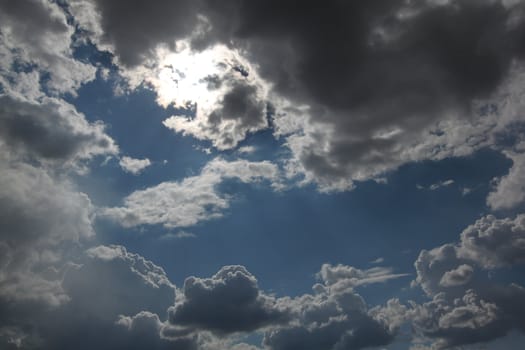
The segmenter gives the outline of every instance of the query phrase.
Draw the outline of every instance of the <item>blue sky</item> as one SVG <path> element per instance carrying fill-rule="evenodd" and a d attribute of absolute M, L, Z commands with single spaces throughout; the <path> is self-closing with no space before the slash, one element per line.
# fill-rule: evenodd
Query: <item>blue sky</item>
<path fill-rule="evenodd" d="M 7 349 L 354 350 L 522 349 L 525 303 L 525 168 L 523 31 L 525 27 L 524 1 L 401 1 L 355 2 L 199 1 L 0 0 L 0 348 Z"/>

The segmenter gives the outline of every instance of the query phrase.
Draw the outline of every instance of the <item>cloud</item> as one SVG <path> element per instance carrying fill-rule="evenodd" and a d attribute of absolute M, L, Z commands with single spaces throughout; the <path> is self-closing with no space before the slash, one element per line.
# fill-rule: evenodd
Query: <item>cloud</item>
<path fill-rule="evenodd" d="M 315 294 L 307 294 L 291 299 L 283 299 L 282 302 L 291 307 L 292 313 L 295 317 L 293 322 L 289 325 L 271 329 L 265 334 L 264 343 L 271 350 L 306 349 L 359 349 L 390 344 L 405 318 L 406 308 L 395 300 L 389 301 L 385 307 L 379 306 L 369 310 L 363 298 L 354 291 L 354 287 L 371 283 L 385 282 L 389 278 L 382 272 L 377 273 L 378 278 L 368 279 L 367 274 L 376 274 L 373 272 L 360 270 L 350 266 L 341 265 L 333 266 L 324 264 L 318 276 L 321 278 L 322 284 L 316 284 L 313 288 Z M 358 283 L 355 279 L 361 279 L 363 283 Z"/>
<path fill-rule="evenodd" d="M 193 238 L 197 237 L 196 235 L 190 232 L 184 231 L 179 231 L 175 233 L 172 233 L 170 232 L 161 236 L 160 239 L 165 240 L 180 239 Z"/>
<path fill-rule="evenodd" d="M 420 304 L 413 303 L 409 313 L 417 334 L 432 339 L 434 348 L 441 349 L 489 341 L 506 335 L 512 330 L 523 330 L 524 321 L 523 317 L 525 289 L 517 284 L 506 284 L 500 281 L 491 279 L 487 272 L 498 273 L 500 267 L 515 267 L 523 262 L 521 231 L 522 215 L 518 215 L 515 219 L 496 219 L 492 214 L 478 220 L 463 231 L 458 244 L 446 244 L 428 251 L 423 249 L 415 263 L 417 274 L 415 284 L 420 285 L 432 301 Z"/>
<path fill-rule="evenodd" d="M 512 208 L 523 202 L 525 199 L 525 188 L 523 184 L 525 181 L 525 153 L 523 153 L 525 143 L 520 143 L 515 151 L 507 151 L 503 153 L 514 162 L 508 174 L 498 179 L 494 190 L 487 196 L 487 203 L 493 210 L 508 209 Z"/>
<path fill-rule="evenodd" d="M 478 262 L 483 268 L 492 268 L 504 266 L 510 266 L 525 263 L 525 215 L 521 214 L 512 219 L 510 218 L 498 219 L 492 215 L 485 216 L 466 228 L 461 234 L 461 246 L 459 249 L 460 255 Z"/>
<path fill-rule="evenodd" d="M 251 154 L 255 152 L 256 152 L 257 148 L 254 146 L 242 146 L 244 147 L 239 147 L 237 151 L 241 154 Z"/>
<path fill-rule="evenodd" d="M 473 290 L 468 290 L 463 297 L 459 299 L 452 305 L 446 300 L 442 294 L 436 295 L 432 301 L 424 304 L 416 308 L 413 323 L 417 331 L 423 333 L 425 336 L 438 339 L 433 344 L 433 349 L 443 349 L 490 340 L 505 334 L 505 331 L 501 327 L 501 321 L 499 317 L 499 310 L 495 304 L 487 302 L 479 298 Z"/>
<path fill-rule="evenodd" d="M 86 251 L 87 258 L 82 265 L 66 274 L 63 284 L 68 294 L 75 299 L 74 306 L 82 309 L 84 313 L 112 322 L 116 321 L 116 315 L 134 315 L 142 311 L 147 311 L 164 316 L 167 309 L 175 301 L 175 287 L 169 280 L 164 270 L 150 261 L 139 255 L 128 252 L 123 246 L 112 246 L 98 246 L 91 248 Z M 90 296 L 97 295 L 96 302 L 91 301 Z"/>
<path fill-rule="evenodd" d="M 137 159 L 126 156 L 125 156 L 120 159 L 119 164 L 123 170 L 132 174 L 136 175 L 140 174 L 143 170 L 151 165 L 151 161 L 147 158 L 143 159 Z"/>
<path fill-rule="evenodd" d="M 109 3 L 102 0 L 93 0 L 95 11 L 93 11 L 93 4 L 83 5 L 91 10 L 81 18 L 80 24 L 96 33 L 95 39 L 105 47 L 111 48 L 116 54 L 120 63 L 126 66 L 135 66 L 153 57 L 155 48 L 161 44 L 173 48 L 177 38 L 185 37 L 192 32 L 199 22 L 199 16 L 197 16 L 198 1 L 185 0 L 174 3 L 163 1 L 146 2 L 142 1 L 135 1 L 131 4 L 127 1 L 113 1 Z M 71 1 L 78 7 L 89 1 Z M 79 13 L 78 9 L 75 13 Z"/>
<path fill-rule="evenodd" d="M 123 246 L 97 246 L 89 249 L 84 253 L 71 258 L 75 261 L 58 282 L 67 297 L 67 301 L 52 308 L 45 307 L 39 302 L 9 299 L 8 308 L 3 300 L 0 303 L 3 313 L 0 319 L 0 329 L 10 330 L 10 339 L 18 341 L 21 348 L 66 349 L 73 347 L 80 349 L 114 349 L 118 348 L 135 349 L 150 348 L 167 349 L 182 343 L 189 345 L 183 349 L 194 349 L 188 341 L 161 338 L 162 324 L 161 317 L 166 319 L 168 307 L 175 302 L 175 287 L 168 279 L 163 269 L 141 256 L 128 252 Z M 86 336 L 90 334 L 106 334 L 104 337 Z"/>
<path fill-rule="evenodd" d="M 91 202 L 85 194 L 74 191 L 69 184 L 54 179 L 41 169 L 25 164 L 16 164 L 1 155 L 2 163 L 0 170 L 0 224 L 1 230 L 0 243 L 0 301 L 11 300 L 37 301 L 49 305 L 55 306 L 66 302 L 69 298 L 60 285 L 64 267 L 63 250 L 70 244 L 89 239 L 95 235 L 91 224 L 92 210 Z"/>
<path fill-rule="evenodd" d="M 443 187 L 446 187 L 451 185 L 454 184 L 454 180 L 450 179 L 449 180 L 443 181 L 436 183 L 433 184 L 429 186 L 429 189 L 433 191 Z"/>
<path fill-rule="evenodd" d="M 200 52 L 190 50 L 188 42 L 180 40 L 177 44 L 177 53 L 161 49 L 157 50 L 157 64 L 152 67 L 141 66 L 123 71 L 123 75 L 127 78 L 133 88 L 144 82 L 157 93 L 157 102 L 164 107 L 172 105 L 180 109 L 178 113 L 166 119 L 163 123 L 166 127 L 184 135 L 192 136 L 200 140 L 210 141 L 219 151 L 233 148 L 248 135 L 268 127 L 268 84 L 259 77 L 255 68 L 235 50 L 222 45 L 210 47 Z"/>
<path fill-rule="evenodd" d="M 382 283 L 386 282 L 392 279 L 408 276 L 408 274 L 393 274 L 391 268 L 383 267 L 376 267 L 365 270 L 358 269 L 354 267 L 340 264 L 335 266 L 328 264 L 323 264 L 319 273 L 317 274 L 318 278 L 322 279 L 332 290 L 354 288 L 360 286 L 364 286 L 369 284 Z"/>
<path fill-rule="evenodd" d="M 283 137 L 292 154 L 287 167 L 289 176 L 300 178 L 299 184 L 316 182 L 322 192 L 352 189 L 356 181 L 372 179 L 409 162 L 466 155 L 492 144 L 495 133 L 522 119 L 517 111 L 523 109 L 519 97 L 524 89 L 518 77 L 523 75 L 521 33 L 523 26 L 523 4 L 504 1 L 418 2 L 382 1 L 371 4 L 328 1 L 320 12 L 317 2 L 307 2 L 298 6 L 275 1 L 224 1 L 219 4 L 204 0 L 172 4 L 157 2 L 146 6 L 139 2 L 130 7 L 122 1 L 106 2 L 97 1 L 91 22 L 100 24 L 99 42 L 107 45 L 131 71 L 145 74 L 126 74 L 134 87 L 144 80 L 155 89 L 162 105 L 176 101 L 177 94 L 198 90 L 203 93 L 189 96 L 196 106 L 195 117 L 175 116 L 165 121 L 166 125 L 178 132 L 209 141 L 220 150 L 233 148 L 250 133 L 267 128 L 266 116 L 270 115 L 276 137 Z M 229 65 L 225 57 L 234 57 L 240 65 Z M 176 84 L 189 84 L 191 89 L 181 89 Z"/>
<path fill-rule="evenodd" d="M 277 307 L 275 299 L 260 292 L 255 277 L 248 272 L 243 266 L 225 266 L 212 277 L 203 279 L 194 277 L 190 277 L 185 280 L 183 290 L 185 298 L 170 309 L 170 322 L 175 325 L 188 326 L 203 330 L 209 330 L 219 334 L 223 334 L 252 331 L 268 325 L 274 325 L 288 321 L 286 310 L 281 310 Z"/>
<path fill-rule="evenodd" d="M 76 111 L 75 107 L 62 100 L 44 97 L 40 103 L 23 100 L 8 95 L 0 96 L 0 138 L 10 148 L 10 152 L 42 162 L 52 162 L 61 164 L 90 159 L 97 155 L 114 154 L 118 152 L 118 148 L 113 140 L 106 134 L 102 123 L 89 123 L 82 114 Z"/>
<path fill-rule="evenodd" d="M 68 93 L 75 95 L 78 88 L 83 84 L 95 78 L 96 68 L 89 64 L 77 60 L 73 58 L 72 38 L 75 28 L 67 23 L 66 15 L 58 4 L 43 0 L 32 0 L 24 2 L 0 1 L 0 44 L 1 48 L 0 71 L 2 76 L 0 83 L 9 91 L 27 92 L 27 89 L 18 89 L 22 86 L 29 87 L 32 91 L 41 84 L 53 94 Z M 20 81 L 29 77 L 36 78 L 31 87 Z M 32 75 L 27 75 L 25 69 L 29 70 Z M 25 67 L 19 70 L 14 67 Z"/>
<path fill-rule="evenodd" d="M 466 264 L 462 264 L 455 269 L 445 272 L 438 284 L 444 287 L 449 287 L 453 286 L 462 285 L 469 282 L 473 274 L 473 270 L 472 266 Z"/>
<path fill-rule="evenodd" d="M 166 227 L 185 227 L 194 225 L 202 221 L 221 217 L 223 211 L 229 207 L 231 198 L 221 193 L 217 188 L 220 184 L 229 179 L 235 180 L 244 183 L 251 183 L 265 180 L 274 183 L 279 182 L 279 172 L 277 166 L 267 161 L 257 162 L 251 162 L 244 160 L 226 161 L 220 158 L 215 158 L 204 167 L 199 175 L 189 177 L 179 182 L 165 182 L 153 187 L 134 192 L 124 199 L 124 207 L 106 208 L 99 214 L 103 217 L 108 217 L 116 220 L 126 227 L 148 224 L 162 224 Z"/>

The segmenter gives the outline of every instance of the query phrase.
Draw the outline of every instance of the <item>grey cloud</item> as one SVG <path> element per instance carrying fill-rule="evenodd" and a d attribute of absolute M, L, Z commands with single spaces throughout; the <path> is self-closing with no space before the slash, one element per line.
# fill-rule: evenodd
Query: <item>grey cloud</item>
<path fill-rule="evenodd" d="M 73 347 L 79 349 L 114 349 L 118 348 L 135 349 L 169 349 L 179 345 L 181 349 L 196 349 L 191 338 L 168 339 L 161 336 L 163 325 L 161 318 L 167 318 L 167 308 L 175 302 L 175 287 L 168 279 L 164 270 L 141 256 L 129 252 L 122 246 L 98 246 L 87 250 L 82 258 L 73 263 L 59 281 L 68 300 L 60 305 L 52 308 L 43 307 L 42 303 L 23 300 L 10 301 L 7 308 L 4 302 L 0 302 L 2 313 L 0 320 L 0 329 L 7 326 L 16 331 L 22 349 L 30 349 L 35 346 L 40 349 L 69 349 Z"/>
<path fill-rule="evenodd" d="M 121 316 L 117 324 L 124 327 L 128 330 L 128 344 L 134 349 L 143 349 L 147 348 L 160 349 L 169 349 L 196 350 L 199 348 L 198 343 L 198 337 L 191 334 L 170 334 L 169 326 L 159 320 L 158 315 L 147 311 L 143 311 L 131 317 L 127 316 Z M 168 333 L 172 337 L 165 338 Z"/>
<path fill-rule="evenodd" d="M 441 279 L 439 283 L 441 286 L 448 287 L 453 286 L 462 285 L 468 282 L 471 278 L 474 270 L 471 266 L 466 264 L 462 264 L 455 269 L 445 272 Z"/>
<path fill-rule="evenodd" d="M 216 29 L 223 30 L 259 64 L 261 76 L 275 84 L 275 91 L 297 103 L 305 103 L 312 106 L 307 134 L 292 149 L 300 166 L 315 179 L 336 184 L 342 177 L 357 180 L 369 178 L 409 161 L 453 155 L 455 150 L 468 142 L 468 135 L 453 142 L 454 130 L 442 130 L 446 135 L 425 146 L 433 128 L 447 114 L 455 115 L 454 123 L 475 113 L 470 109 L 474 100 L 485 98 L 497 89 L 507 75 L 512 59 L 521 55 L 520 35 L 523 27 L 520 23 L 509 29 L 508 23 L 514 11 L 497 1 L 460 1 L 441 5 L 418 2 L 407 7 L 396 1 L 380 2 L 324 3 L 322 11 L 316 2 L 304 2 L 242 1 L 235 4 L 211 4 L 210 19 Z"/>
<path fill-rule="evenodd" d="M 359 269 L 354 267 L 340 264 L 339 265 L 323 264 L 318 275 L 326 285 L 330 286 L 332 290 L 352 288 L 369 284 L 382 283 L 389 281 L 389 280 L 407 276 L 407 274 L 394 274 L 391 268 L 385 267 L 376 267 L 364 270 Z"/>
<path fill-rule="evenodd" d="M 271 349 L 277 350 L 298 349 L 330 349 L 334 350 L 353 349 L 359 349 L 389 344 L 395 337 L 400 326 L 405 320 L 406 308 L 395 300 L 389 301 L 385 307 L 379 306 L 369 310 L 363 298 L 353 290 L 359 285 L 356 280 L 367 280 L 367 272 L 348 266 L 340 265 L 334 266 L 324 264 L 320 274 L 323 284 L 314 285 L 315 294 L 308 294 L 292 299 L 284 299 L 280 301 L 291 306 L 291 310 L 294 316 L 294 321 L 289 326 L 275 327 L 265 334 L 264 344 Z M 376 283 L 386 281 L 380 278 L 374 281 L 368 281 L 368 283 Z"/>
<path fill-rule="evenodd" d="M 482 266 L 486 268 L 491 268 L 505 266 L 510 266 L 525 263 L 525 215 L 521 214 L 512 219 L 510 218 L 498 219 L 492 215 L 483 217 L 465 229 L 461 234 L 461 241 L 460 254 L 468 258 L 476 261 Z"/>
<path fill-rule="evenodd" d="M 96 155 L 117 153 L 118 149 L 113 140 L 105 133 L 103 124 L 91 124 L 87 122 L 83 115 L 77 112 L 74 107 L 61 100 L 45 97 L 41 103 L 26 101 L 5 95 L 0 97 L 0 137 L 15 153 L 23 151 L 35 160 L 66 162 L 91 158 Z"/>
<path fill-rule="evenodd" d="M 183 38 L 192 32 L 198 23 L 197 8 L 199 1 L 186 0 L 173 2 L 159 0 L 151 1 L 134 0 L 130 1 L 113 1 L 93 0 L 101 16 L 102 42 L 112 45 L 120 61 L 127 66 L 133 66 L 138 65 L 152 56 L 152 52 L 160 43 L 174 48 L 176 38 Z"/>
<path fill-rule="evenodd" d="M 294 123 L 298 127 L 285 138 L 293 156 L 289 163 L 290 174 L 302 174 L 307 182 L 316 181 L 324 191 L 352 189 L 352 182 L 374 178 L 407 162 L 469 154 L 479 148 L 490 144 L 491 131 L 496 123 L 501 130 L 510 122 L 498 114 L 505 101 L 489 102 L 498 105 L 495 112 L 483 120 L 480 111 L 501 87 L 523 55 L 523 4 L 498 1 L 405 2 L 393 1 L 324 2 L 321 9 L 316 1 L 210 1 L 170 4 L 135 2 L 130 6 L 119 1 L 98 3 L 106 40 L 112 42 L 118 55 L 128 64 L 137 65 L 158 44 L 168 44 L 177 39 L 189 39 L 195 52 L 204 50 L 218 43 L 243 53 L 257 68 L 257 73 L 272 86 L 269 97 L 276 110 L 274 121 L 277 135 Z M 226 135 L 219 133 L 206 133 L 205 137 L 224 149 L 234 146 L 239 140 L 232 140 L 227 147 L 219 141 Z M 251 108 L 241 108 L 244 122 L 251 122 Z M 212 114 L 212 118 L 198 125 L 209 130 L 218 116 Z M 245 101 L 240 105 L 247 106 L 251 96 L 245 94 L 234 94 Z M 232 96 L 225 93 L 225 102 Z"/>
<path fill-rule="evenodd" d="M 417 274 L 415 282 L 420 285 L 427 295 L 434 295 L 440 292 L 445 287 L 449 289 L 458 286 L 453 284 L 442 284 L 441 281 L 444 275 L 448 272 L 453 271 L 463 264 L 467 264 L 469 262 L 458 257 L 457 248 L 452 244 L 447 244 L 428 251 L 426 250 L 421 251 L 415 263 L 414 263 Z M 462 293 L 465 286 L 460 287 L 460 293 Z"/>
<path fill-rule="evenodd" d="M 70 270 L 65 276 L 63 285 L 68 295 L 75 299 L 74 307 L 82 309 L 85 314 L 109 321 L 116 321 L 116 315 L 134 315 L 144 310 L 161 315 L 165 315 L 167 308 L 175 301 L 175 288 L 167 277 L 163 269 L 139 255 L 130 253 L 123 246 L 98 246 L 87 250 L 87 259 L 79 268 Z M 90 299 L 92 295 L 97 295 L 96 304 Z"/>
<path fill-rule="evenodd" d="M 505 151 L 505 155 L 513 161 L 513 165 L 510 169 L 508 174 L 498 179 L 495 188 L 487 197 L 487 203 L 493 210 L 504 209 L 509 209 L 514 207 L 521 203 L 525 200 L 525 188 L 523 184 L 525 181 L 525 156 L 524 149 L 525 145 L 523 142 L 518 145 L 519 151 Z"/>
<path fill-rule="evenodd" d="M 335 320 L 327 324 L 311 329 L 304 327 L 293 327 L 277 330 L 267 335 L 265 339 L 265 345 L 271 349 L 278 350 L 305 349 L 303 350 L 331 349 L 335 350 L 356 349 L 361 349 L 367 347 L 386 345 L 392 341 L 393 337 L 387 332 L 383 326 L 362 314 L 356 314 L 349 320 Z"/>
<path fill-rule="evenodd" d="M 473 290 L 468 290 L 462 298 L 451 304 L 445 300 L 442 294 L 436 295 L 433 300 L 416 308 L 413 324 L 418 332 L 422 332 L 425 336 L 436 339 L 433 345 L 436 349 L 443 349 L 491 340 L 506 334 L 508 330 L 507 326 L 501 319 L 498 307 L 493 303 L 486 302 L 478 297 Z"/>
<path fill-rule="evenodd" d="M 2 0 L 0 4 L 0 45 L 2 52 L 0 62 L 1 82 L 8 91 L 13 89 L 12 82 L 18 83 L 19 79 L 24 77 L 24 73 L 18 74 L 14 68 L 17 65 L 26 66 L 43 77 L 48 73 L 49 78 L 45 85 L 53 93 L 68 93 L 75 95 L 77 90 L 82 84 L 95 78 L 96 68 L 90 65 L 74 59 L 71 46 L 74 28 L 67 23 L 66 15 L 56 3 L 42 0 L 18 1 Z M 39 86 L 41 82 L 37 81 L 35 85 Z"/>
<path fill-rule="evenodd" d="M 276 304 L 275 299 L 260 292 L 255 277 L 248 272 L 243 266 L 225 266 L 212 277 L 203 279 L 194 277 L 187 278 L 183 286 L 184 300 L 176 304 L 170 311 L 170 322 L 175 325 L 188 326 L 203 330 L 209 330 L 221 334 L 252 331 L 268 325 L 275 325 L 287 321 L 288 316 L 285 310 L 280 310 Z"/>
<path fill-rule="evenodd" d="M 415 264 L 417 275 L 415 284 L 420 285 L 432 300 L 420 305 L 414 304 L 409 313 L 417 332 L 434 340 L 434 346 L 439 349 L 489 341 L 504 336 L 513 330 L 524 330 L 525 321 L 523 318 L 525 289 L 519 285 L 503 283 L 490 279 L 487 272 L 498 273 L 498 268 L 513 266 L 523 263 L 521 228 L 522 214 L 514 218 L 496 219 L 492 214 L 478 220 L 463 231 L 459 244 L 447 244 L 428 251 L 422 251 Z"/>
<path fill-rule="evenodd" d="M 0 170 L 0 248 L 2 252 L 0 259 L 0 300 L 18 300 L 33 301 L 54 306 L 64 303 L 69 299 L 61 285 L 64 263 L 63 254 L 64 247 L 93 237 L 94 233 L 91 222 L 92 212 L 91 202 L 85 194 L 76 192 L 66 183 L 54 179 L 41 169 L 29 165 L 13 163 L 2 154 Z"/>

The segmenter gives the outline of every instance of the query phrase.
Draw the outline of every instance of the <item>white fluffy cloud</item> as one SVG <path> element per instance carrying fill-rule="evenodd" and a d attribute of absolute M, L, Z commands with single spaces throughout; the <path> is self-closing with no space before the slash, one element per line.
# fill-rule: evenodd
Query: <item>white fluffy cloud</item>
<path fill-rule="evenodd" d="M 120 207 L 109 208 L 103 209 L 100 215 L 104 217 L 108 217 L 116 220 L 126 227 L 148 224 L 162 224 L 167 227 L 181 227 L 194 225 L 199 222 L 220 217 L 229 206 L 231 198 L 219 191 L 217 187 L 226 180 L 231 179 L 246 183 L 266 181 L 276 184 L 279 180 L 279 172 L 277 166 L 267 161 L 259 162 L 251 162 L 244 160 L 226 161 L 220 158 L 216 158 L 208 163 L 202 170 L 199 175 L 188 177 L 178 182 L 165 182 L 153 187 L 134 192 L 124 199 L 124 205 Z"/>
<path fill-rule="evenodd" d="M 139 159 L 128 157 L 129 156 L 125 156 L 120 159 L 119 164 L 123 170 L 132 174 L 136 175 L 140 174 L 143 170 L 151 165 L 151 161 L 147 158 L 143 159 Z"/>

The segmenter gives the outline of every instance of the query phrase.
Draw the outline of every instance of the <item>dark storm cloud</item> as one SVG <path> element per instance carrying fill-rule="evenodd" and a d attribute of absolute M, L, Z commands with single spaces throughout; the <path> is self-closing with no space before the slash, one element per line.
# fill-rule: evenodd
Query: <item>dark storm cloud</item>
<path fill-rule="evenodd" d="M 58 16 L 50 16 L 49 5 L 44 2 L 36 0 L 24 1 L 0 0 L 0 8 L 2 9 L 3 15 L 9 17 L 14 22 L 25 22 L 29 19 L 31 19 L 31 23 L 27 23 L 29 26 L 21 25 L 17 29 L 32 35 L 33 44 L 37 46 L 41 46 L 43 37 L 51 32 L 61 33 L 68 30 L 67 24 Z M 32 30 L 36 28 L 40 28 L 40 31 Z"/>
<path fill-rule="evenodd" d="M 127 64 L 138 64 L 153 47 L 188 37 L 196 51 L 218 42 L 239 49 L 253 62 L 257 63 L 259 74 L 273 85 L 273 93 L 296 104 L 310 106 L 310 113 L 291 117 L 310 123 L 304 139 L 296 139 L 292 149 L 294 159 L 312 180 L 333 188 L 349 188 L 336 183 L 342 179 L 347 181 L 366 179 L 395 168 L 405 162 L 471 152 L 479 145 L 468 135 L 450 136 L 451 130 L 438 130 L 444 136 L 423 147 L 437 121 L 453 116 L 468 123 L 476 112 L 472 108 L 472 101 L 489 97 L 504 81 L 514 60 L 521 60 L 524 50 L 523 40 L 524 35 L 523 8 L 521 3 L 510 5 L 502 1 L 481 0 L 433 1 L 324 1 L 321 6 L 317 1 L 231 0 L 218 2 L 202 0 L 194 2 L 148 2 L 98 1 L 105 38 L 114 45 L 116 54 Z M 250 123 L 252 113 L 247 110 L 241 115 Z M 219 134 L 210 137 L 224 137 Z"/>
<path fill-rule="evenodd" d="M 135 0 L 122 0 L 114 1 L 94 0 L 98 9 L 102 15 L 101 24 L 104 33 L 102 40 L 113 45 L 118 56 L 123 64 L 129 66 L 138 65 L 151 56 L 152 50 L 159 44 L 164 44 L 173 47 L 176 39 L 186 37 L 198 22 L 196 8 L 199 1 L 185 0 L 173 1 L 155 0 L 151 1 Z"/>
<path fill-rule="evenodd" d="M 522 55 L 521 25 L 510 29 L 508 23 L 513 12 L 496 1 L 457 1 L 441 6 L 420 3 L 417 9 L 403 9 L 415 13 L 402 17 L 398 13 L 403 10 L 402 2 L 391 1 L 325 2 L 321 8 L 314 2 L 247 1 L 241 2 L 229 33 L 252 54 L 250 58 L 259 63 L 262 76 L 277 84 L 276 91 L 299 102 L 306 102 L 317 109 L 312 115 L 312 122 L 325 122 L 335 130 L 326 139 L 327 147 L 322 151 L 311 145 L 300 149 L 298 157 L 304 167 L 319 177 L 356 177 L 359 172 L 377 173 L 396 166 L 406 160 L 401 154 L 410 143 L 421 142 L 421 133 L 446 112 L 453 110 L 468 117 L 473 99 L 486 97 L 497 88 L 505 77 L 513 59 Z M 376 135 L 389 128 L 402 130 L 388 139 Z"/>
<path fill-rule="evenodd" d="M 87 159 L 97 154 L 115 153 L 117 149 L 112 139 L 104 133 L 103 124 L 90 124 L 70 105 L 61 100 L 51 99 L 46 99 L 41 103 L 25 101 L 5 95 L 0 97 L 0 138 L 16 152 L 25 153 L 39 160 L 66 161 L 76 159 Z"/>
<path fill-rule="evenodd" d="M 252 331 L 268 325 L 281 323 L 287 321 L 288 316 L 285 310 L 278 309 L 275 304 L 275 299 L 260 292 L 255 277 L 248 272 L 243 266 L 225 266 L 211 278 L 204 279 L 193 277 L 186 279 L 183 290 L 185 299 L 170 310 L 170 322 L 176 325 L 190 326 L 203 330 L 209 330 L 221 334 Z"/>

